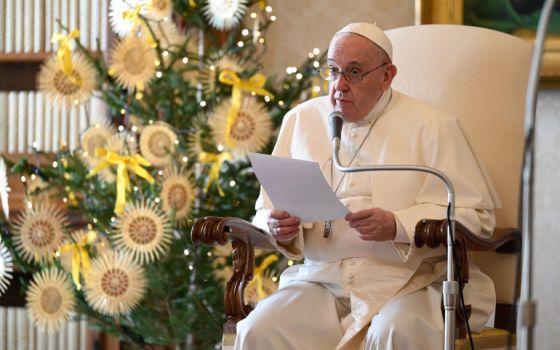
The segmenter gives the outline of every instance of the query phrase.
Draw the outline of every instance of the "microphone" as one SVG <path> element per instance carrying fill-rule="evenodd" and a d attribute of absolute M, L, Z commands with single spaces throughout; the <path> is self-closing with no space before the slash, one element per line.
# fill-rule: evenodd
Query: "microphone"
<path fill-rule="evenodd" d="M 340 110 L 338 110 L 334 109 L 329 116 L 329 119 L 330 129 L 333 141 L 334 141 L 335 138 L 341 139 L 341 135 L 343 122 L 343 116 Z"/>

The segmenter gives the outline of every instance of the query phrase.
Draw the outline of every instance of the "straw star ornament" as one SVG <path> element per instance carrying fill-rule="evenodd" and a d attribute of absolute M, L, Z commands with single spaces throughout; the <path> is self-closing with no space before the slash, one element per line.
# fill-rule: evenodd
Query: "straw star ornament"
<path fill-rule="evenodd" d="M 191 212 L 195 197 L 195 186 L 192 174 L 183 169 L 178 169 L 175 167 L 169 167 L 164 170 L 164 174 L 162 180 L 162 187 L 161 194 L 163 210 L 167 213 L 174 212 L 174 221 L 181 227 L 186 223 Z"/>
<path fill-rule="evenodd" d="M 63 212 L 52 204 L 48 203 L 40 203 L 35 206 L 27 209 L 15 219 L 13 226 L 14 242 L 15 247 L 26 261 L 31 262 L 43 263 L 52 261 L 55 253 L 61 244 L 64 238 L 64 229 L 68 226 L 68 222 Z"/>
<path fill-rule="evenodd" d="M 141 264 L 152 262 L 160 258 L 160 256 L 166 253 L 171 243 L 172 239 L 171 233 L 172 229 L 168 216 L 158 209 L 153 202 L 144 203 L 128 204 L 126 208 L 118 217 L 111 238 L 114 242 L 117 249 L 126 253 L 132 257 L 135 261 Z"/>
<path fill-rule="evenodd" d="M 229 113 L 231 106 L 231 102 L 227 101 L 220 105 L 211 116 L 208 122 L 212 129 L 212 134 L 216 144 L 225 145 L 229 143 L 228 138 L 232 140 L 233 148 L 229 151 L 238 158 L 245 157 L 251 152 L 256 152 L 264 148 L 271 137 L 272 123 L 271 118 L 265 108 L 252 97 L 246 97 L 241 104 L 240 108 L 228 134 Z"/>
<path fill-rule="evenodd" d="M 113 316 L 121 315 L 128 312 L 138 305 L 146 292 L 145 288 L 147 283 L 143 269 L 139 264 L 135 263 L 131 256 L 124 253 L 111 253 L 106 255 L 102 255 L 94 260 L 86 276 L 85 296 L 88 303 L 94 309 L 103 314 Z"/>
<path fill-rule="evenodd" d="M 68 319 L 75 306 L 74 292 L 71 283 L 64 272 L 56 269 L 48 269 L 35 274 L 26 295 L 27 307 L 30 317 L 35 325 L 41 329 L 48 331 L 57 331 Z"/>
<path fill-rule="evenodd" d="M 59 108 L 69 108 L 75 105 L 81 104 L 89 100 L 96 85 L 96 73 L 94 68 L 81 53 L 72 53 L 71 58 L 72 68 L 70 76 L 64 69 L 61 60 L 55 55 L 51 56 L 42 67 L 38 76 L 38 89 L 43 92 L 47 98 L 59 106 Z"/>

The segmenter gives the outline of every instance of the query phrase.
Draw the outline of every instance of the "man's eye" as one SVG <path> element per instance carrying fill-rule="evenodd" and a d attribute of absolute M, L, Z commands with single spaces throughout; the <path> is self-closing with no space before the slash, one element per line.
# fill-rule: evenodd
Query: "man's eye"
<path fill-rule="evenodd" d="M 335 67 L 329 67 L 329 73 L 332 75 L 338 74 L 339 73 L 339 69 Z"/>
<path fill-rule="evenodd" d="M 353 76 L 361 76 L 361 70 L 354 68 L 349 70 L 349 74 Z"/>

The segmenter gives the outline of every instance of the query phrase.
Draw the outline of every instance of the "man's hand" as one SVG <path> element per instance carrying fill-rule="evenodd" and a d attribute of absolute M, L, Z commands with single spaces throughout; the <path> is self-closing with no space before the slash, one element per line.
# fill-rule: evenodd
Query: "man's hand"
<path fill-rule="evenodd" d="M 291 216 L 288 212 L 276 209 L 272 209 L 268 217 L 267 222 L 268 227 L 270 232 L 275 239 L 280 242 L 288 242 L 292 240 L 297 236 L 299 231 L 300 219 L 297 217 Z"/>
<path fill-rule="evenodd" d="M 359 237 L 363 240 L 372 241 L 383 241 L 394 240 L 396 235 L 396 223 L 394 213 L 378 208 L 371 208 L 369 209 L 363 210 L 348 214 L 345 216 L 345 220 L 349 223 L 350 227 L 354 228 L 357 232 Z"/>

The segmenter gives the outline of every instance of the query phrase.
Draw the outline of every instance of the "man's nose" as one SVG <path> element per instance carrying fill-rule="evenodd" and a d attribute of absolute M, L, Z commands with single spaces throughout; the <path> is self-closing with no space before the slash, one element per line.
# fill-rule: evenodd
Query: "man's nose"
<path fill-rule="evenodd" d="M 337 79 L 333 81 L 333 85 L 336 91 L 345 91 L 347 90 L 349 86 L 345 76 L 343 74 L 339 74 L 338 78 Z"/>

